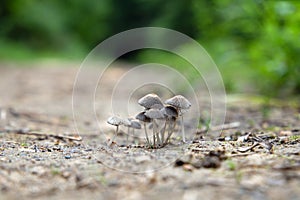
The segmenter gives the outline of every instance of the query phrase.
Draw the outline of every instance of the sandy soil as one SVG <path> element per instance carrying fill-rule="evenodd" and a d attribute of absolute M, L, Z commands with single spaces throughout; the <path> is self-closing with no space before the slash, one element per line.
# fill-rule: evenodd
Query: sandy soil
<path fill-rule="evenodd" d="M 250 99 L 233 96 L 228 97 L 227 113 L 225 123 L 239 122 L 241 126 L 222 131 L 221 135 L 211 140 L 199 129 L 195 130 L 187 128 L 187 133 L 190 137 L 188 144 L 182 144 L 175 137 L 170 145 L 161 149 L 148 149 L 144 147 L 144 139 L 141 131 L 136 131 L 135 137 L 130 137 L 130 147 L 126 146 L 126 128 L 122 128 L 115 144 L 110 147 L 106 145 L 107 139 L 112 137 L 115 128 L 106 125 L 106 115 L 110 112 L 104 101 L 97 104 L 101 111 L 98 117 L 103 130 L 99 129 L 97 122 L 85 115 L 85 103 L 78 109 L 83 112 L 75 128 L 72 110 L 72 95 L 73 85 L 79 65 L 78 63 L 40 62 L 27 64 L 23 67 L 13 63 L 2 63 L 0 70 L 0 112 L 0 191 L 0 199 L 143 199 L 201 199 L 300 199 L 300 105 L 296 103 L 276 102 L 268 106 L 255 102 Z M 108 95 L 101 98 L 108 98 L 114 82 L 127 68 L 117 66 L 107 72 L 103 85 Z M 92 68 L 86 73 L 87 81 L 81 88 L 79 95 L 85 96 L 85 87 L 90 87 L 88 77 L 96 71 Z M 201 102 L 205 109 L 205 101 Z"/>

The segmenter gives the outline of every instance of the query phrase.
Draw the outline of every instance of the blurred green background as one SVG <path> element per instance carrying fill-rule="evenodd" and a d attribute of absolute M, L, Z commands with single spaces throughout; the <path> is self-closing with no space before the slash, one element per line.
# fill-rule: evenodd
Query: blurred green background
<path fill-rule="evenodd" d="M 211 0 L 207 1 L 195 0 L 175 0 L 171 1 L 155 0 L 91 0 L 87 1 L 77 0 L 53 0 L 49 1 L 43 0 L 1 0 L 0 5 L 0 61 L 18 61 L 48 58 L 68 59 L 81 61 L 92 48 L 110 36 L 125 30 L 138 27 L 151 26 L 164 27 L 174 29 L 186 34 L 195 39 L 206 49 L 221 71 L 227 92 L 245 92 L 262 94 L 266 96 L 283 98 L 300 94 L 300 1 L 228 0 Z M 186 63 L 178 58 L 170 59 L 174 55 L 157 51 L 144 51 L 125 57 L 128 61 L 141 62 L 156 62 L 168 64 L 180 69 L 185 69 Z"/>

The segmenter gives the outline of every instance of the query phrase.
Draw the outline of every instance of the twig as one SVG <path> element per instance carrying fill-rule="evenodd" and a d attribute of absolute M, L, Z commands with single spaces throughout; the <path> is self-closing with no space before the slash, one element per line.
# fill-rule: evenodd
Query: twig
<path fill-rule="evenodd" d="M 210 128 L 206 127 L 205 127 L 201 129 L 197 129 L 196 134 L 206 133 L 209 130 L 214 131 L 223 130 L 236 128 L 240 126 L 240 122 L 231 122 L 233 123 L 224 124 L 211 127 Z"/>
<path fill-rule="evenodd" d="M 256 154 L 253 152 L 247 152 L 249 153 L 244 153 L 234 154 L 226 155 L 230 158 L 235 157 L 239 157 L 251 155 Z"/>
<path fill-rule="evenodd" d="M 240 148 L 236 150 L 242 153 L 244 153 L 251 150 L 257 146 L 261 145 L 259 144 L 261 143 L 255 142 L 252 146 L 243 148 Z"/>

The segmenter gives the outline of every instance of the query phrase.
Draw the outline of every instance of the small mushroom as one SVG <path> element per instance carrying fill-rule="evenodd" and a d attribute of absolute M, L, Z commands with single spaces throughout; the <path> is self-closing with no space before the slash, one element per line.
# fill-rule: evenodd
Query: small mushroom
<path fill-rule="evenodd" d="M 167 118 L 172 117 L 178 117 L 178 113 L 177 109 L 173 106 L 169 105 L 164 106 L 161 110 L 161 111 Z"/>
<path fill-rule="evenodd" d="M 127 146 L 128 144 L 128 138 L 130 133 L 131 123 L 131 118 L 127 118 L 129 119 L 125 119 L 124 122 L 124 126 L 128 127 L 127 128 L 127 136 L 126 140 Z"/>
<path fill-rule="evenodd" d="M 182 139 L 184 143 L 185 141 L 185 137 L 183 117 L 183 113 L 184 113 L 191 107 L 191 103 L 183 96 L 181 95 L 177 95 L 165 101 L 165 103 L 175 107 L 178 111 L 178 112 L 181 117 L 181 123 Z"/>
<path fill-rule="evenodd" d="M 168 135 L 165 141 L 164 145 L 166 145 L 168 142 L 173 133 L 174 130 L 176 126 L 176 122 L 177 118 L 176 117 L 173 117 L 169 118 L 169 124 Z"/>
<path fill-rule="evenodd" d="M 145 115 L 145 111 L 142 111 L 144 112 L 139 112 L 141 113 L 137 114 L 135 118 L 140 121 L 143 122 L 144 126 L 145 133 L 147 142 L 150 146 L 150 141 L 148 136 L 147 131 L 146 123 L 151 122 L 151 119 L 149 118 Z"/>
<path fill-rule="evenodd" d="M 166 100 L 165 103 L 173 106 L 181 111 L 183 109 L 189 109 L 191 107 L 191 103 L 183 96 L 181 95 L 177 95 L 171 98 Z"/>
<path fill-rule="evenodd" d="M 140 125 L 139 121 L 133 119 L 132 121 L 131 119 L 131 127 L 134 129 L 132 130 L 137 129 L 141 129 L 141 123 Z M 134 133 L 133 132 L 133 134 L 134 134 Z"/>
<path fill-rule="evenodd" d="M 161 109 L 161 112 L 165 115 L 166 119 L 164 127 L 161 132 L 161 137 L 163 142 L 166 143 L 167 143 L 168 140 L 170 138 L 173 131 L 172 127 L 171 126 L 171 122 L 172 122 L 178 117 L 178 113 L 177 109 L 173 106 L 169 105 L 167 105 Z M 169 124 L 168 130 L 168 134 L 166 142 L 165 140 L 164 142 L 164 137 L 166 129 L 167 124 Z"/>
<path fill-rule="evenodd" d="M 141 129 L 141 125 L 139 121 L 132 118 L 128 118 L 129 122 L 130 122 L 130 126 L 128 126 L 127 141 L 127 145 L 128 143 L 128 137 L 130 133 L 130 128 L 132 128 L 132 134 L 134 137 L 134 130 L 137 129 Z"/>
<path fill-rule="evenodd" d="M 114 135 L 112 139 L 109 143 L 109 147 L 111 145 L 118 133 L 119 127 L 120 125 L 124 124 L 124 120 L 116 116 L 113 116 L 108 118 L 107 123 L 111 125 L 116 126 L 116 129 Z"/>
<path fill-rule="evenodd" d="M 163 108 L 163 104 L 162 101 L 158 95 L 154 94 L 148 94 L 138 100 L 138 104 L 142 106 L 147 109 L 155 108 L 159 109 Z"/>
<path fill-rule="evenodd" d="M 153 127 L 153 144 L 155 148 L 156 146 L 156 140 L 157 138 L 157 143 L 158 145 L 162 144 L 162 142 L 159 137 L 159 132 L 157 130 L 158 128 L 155 120 L 158 119 L 163 119 L 165 118 L 164 114 L 159 110 L 157 109 L 150 109 L 146 111 L 145 114 L 148 118 L 152 119 Z"/>

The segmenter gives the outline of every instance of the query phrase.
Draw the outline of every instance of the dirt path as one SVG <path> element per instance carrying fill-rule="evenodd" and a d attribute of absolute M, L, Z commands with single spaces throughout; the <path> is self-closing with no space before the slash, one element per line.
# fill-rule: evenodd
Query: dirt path
<path fill-rule="evenodd" d="M 204 133 L 199 133 L 194 139 L 194 144 L 179 145 L 177 140 L 164 149 L 152 150 L 137 146 L 129 148 L 124 146 L 126 135 L 121 133 L 116 145 L 110 148 L 105 145 L 105 140 L 112 136 L 114 129 L 106 125 L 103 130 L 107 135 L 102 134 L 94 120 L 83 116 L 78 125 L 82 141 L 77 141 L 78 137 L 73 123 L 72 112 L 72 93 L 73 85 L 79 64 L 48 62 L 44 63 L 29 64 L 31 69 L 17 67 L 13 64 L 2 63 L 0 70 L 0 89 L 1 95 L 0 102 L 1 116 L 0 127 L 0 199 L 56 199 L 60 198 L 69 199 L 142 199 L 200 199 L 299 199 L 300 193 L 300 122 L 299 105 L 291 105 L 284 103 L 268 107 L 255 103 L 239 99 L 234 101 L 229 96 L 229 103 L 227 108 L 226 123 L 241 122 L 239 127 L 223 131 L 223 135 L 210 142 Z M 104 81 L 105 87 L 108 93 L 113 87 L 112 83 L 126 68 L 114 68 L 107 72 L 107 77 Z M 130 142 L 142 145 L 144 141 L 142 137 L 130 137 Z M 103 113 L 110 113 L 107 107 L 100 103 L 96 105 L 101 108 Z M 105 114 L 99 114 L 99 120 L 105 124 Z M 70 135 L 76 138 L 57 138 L 57 134 L 65 136 Z M 81 90 L 84 96 L 85 87 L 90 87 L 87 77 L 86 85 Z M 191 135 L 195 135 L 191 128 L 186 130 Z M 83 103 L 81 110 L 83 115 L 86 107 Z M 29 135 L 33 131 L 42 135 Z M 92 67 L 88 73 L 94 73 Z M 122 127 L 121 132 L 127 132 Z"/>

